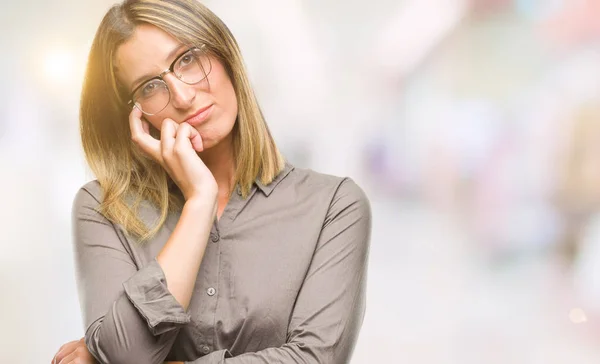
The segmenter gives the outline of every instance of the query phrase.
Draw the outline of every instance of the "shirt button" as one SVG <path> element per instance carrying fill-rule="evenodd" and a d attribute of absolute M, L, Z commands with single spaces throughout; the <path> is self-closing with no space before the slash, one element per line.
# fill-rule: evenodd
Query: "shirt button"
<path fill-rule="evenodd" d="M 215 243 L 219 241 L 220 239 L 219 235 L 213 234 L 211 234 L 211 241 Z"/>
<path fill-rule="evenodd" d="M 208 346 L 204 346 L 202 347 L 202 351 L 204 354 L 208 354 L 210 352 L 210 348 Z"/>
<path fill-rule="evenodd" d="M 209 296 L 213 296 L 216 292 L 216 289 L 212 287 L 211 287 L 207 289 L 207 293 Z"/>

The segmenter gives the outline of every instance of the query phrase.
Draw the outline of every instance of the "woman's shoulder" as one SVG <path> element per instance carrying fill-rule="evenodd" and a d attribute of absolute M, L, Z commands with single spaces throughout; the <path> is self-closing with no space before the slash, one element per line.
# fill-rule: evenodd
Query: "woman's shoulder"
<path fill-rule="evenodd" d="M 83 184 L 77 191 L 75 195 L 74 202 L 75 205 L 88 204 L 100 204 L 103 198 L 103 195 L 101 187 L 97 179 L 94 179 Z"/>
<path fill-rule="evenodd" d="M 352 177 L 335 175 L 316 171 L 310 168 L 302 168 L 294 167 L 289 176 L 290 177 L 289 185 L 293 185 L 295 189 L 301 189 L 310 194 L 323 196 L 323 194 L 329 195 L 336 200 L 344 200 L 348 202 L 360 202 L 368 204 L 368 198 L 365 192 L 357 182 Z"/>
<path fill-rule="evenodd" d="M 307 168 L 297 168 L 291 173 L 292 177 L 291 185 L 297 185 L 293 189 L 296 200 L 305 201 L 302 205 L 306 207 L 309 215 L 322 216 L 323 220 L 320 226 L 324 227 L 337 225 L 333 229 L 342 229 L 353 226 L 353 234 L 366 235 L 370 234 L 372 215 L 371 204 L 363 188 L 351 177 L 323 173 Z M 347 239 L 347 244 L 360 243 L 364 247 L 368 247 L 368 240 Z"/>

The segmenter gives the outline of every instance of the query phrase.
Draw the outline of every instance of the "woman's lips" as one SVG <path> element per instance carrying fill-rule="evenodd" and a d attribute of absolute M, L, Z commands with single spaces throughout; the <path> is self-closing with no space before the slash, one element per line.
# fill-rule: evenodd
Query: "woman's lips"
<path fill-rule="evenodd" d="M 197 126 L 204 122 L 210 115 L 211 114 L 214 107 L 214 103 L 210 105 L 201 109 L 193 116 L 183 121 L 193 126 Z"/>

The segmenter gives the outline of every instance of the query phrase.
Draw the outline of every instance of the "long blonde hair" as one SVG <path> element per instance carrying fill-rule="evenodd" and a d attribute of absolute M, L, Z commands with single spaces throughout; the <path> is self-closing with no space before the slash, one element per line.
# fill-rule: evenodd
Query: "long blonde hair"
<path fill-rule="evenodd" d="M 148 24 L 158 27 L 183 43 L 190 46 L 204 44 L 210 54 L 222 63 L 232 82 L 238 102 L 238 116 L 232 132 L 236 169 L 233 183 L 238 185 L 245 199 L 248 195 L 253 183 L 258 178 L 262 184 L 269 184 L 284 168 L 285 162 L 271 135 L 248 79 L 238 44 L 227 27 L 215 14 L 195 0 L 129 0 L 113 6 L 104 17 L 96 33 L 90 52 L 82 90 L 80 110 L 80 131 L 85 157 L 103 192 L 103 198 L 97 210 L 107 218 L 122 227 L 126 234 L 135 236 L 141 243 L 153 237 L 160 229 L 171 212 L 181 209 L 184 202 L 180 192 L 173 185 L 171 178 L 162 167 L 142 154 L 131 140 L 128 118 L 131 109 L 124 100 L 123 88 L 117 81 L 114 62 L 117 49 L 133 35 L 137 25 Z M 160 214 L 154 226 L 147 226 L 138 216 L 139 207 L 145 200 L 160 210 Z"/>

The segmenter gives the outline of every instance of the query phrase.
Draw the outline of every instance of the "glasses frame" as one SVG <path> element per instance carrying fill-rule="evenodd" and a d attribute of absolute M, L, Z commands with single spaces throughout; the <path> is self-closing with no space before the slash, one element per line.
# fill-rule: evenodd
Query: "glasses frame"
<path fill-rule="evenodd" d="M 167 83 L 164 79 L 164 76 L 170 73 L 172 73 L 177 79 L 186 84 L 191 85 L 197 84 L 201 82 L 206 79 L 212 70 L 212 64 L 209 57 L 208 59 L 209 65 L 209 71 L 198 81 L 190 83 L 183 80 L 181 78 L 174 70 L 174 67 L 179 60 L 185 55 L 191 51 L 203 51 L 207 46 L 203 44 L 199 47 L 194 46 L 186 50 L 177 56 L 168 68 L 156 76 L 148 79 L 140 83 L 130 94 L 130 99 L 127 104 L 137 108 L 144 114 L 147 115 L 155 115 L 159 113 L 165 109 L 169 104 L 171 100 L 171 91 Z M 133 99 L 134 95 L 139 89 L 152 80 L 159 80 L 163 82 L 166 86 L 169 93 L 169 99 L 165 106 L 160 110 L 153 113 L 149 113 L 144 111 L 135 103 Z"/>

